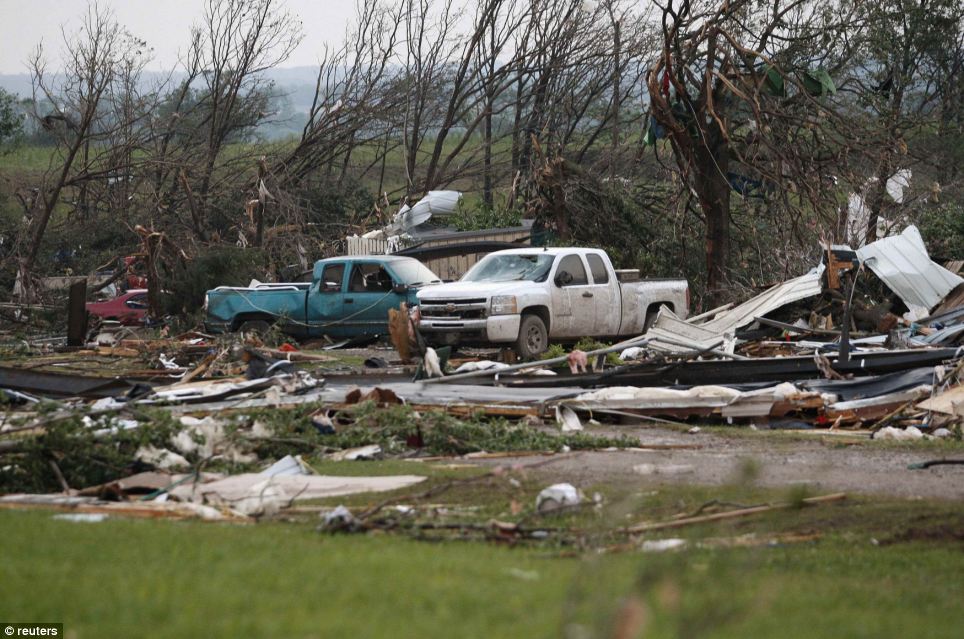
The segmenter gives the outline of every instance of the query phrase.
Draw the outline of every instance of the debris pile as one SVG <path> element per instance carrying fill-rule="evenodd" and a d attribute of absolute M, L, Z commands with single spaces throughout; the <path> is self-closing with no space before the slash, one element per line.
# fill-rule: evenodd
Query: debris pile
<path fill-rule="evenodd" d="M 520 366 L 458 374 L 432 382 L 480 383 L 498 373 L 504 391 L 543 389 L 563 429 L 578 428 L 580 417 L 620 419 L 635 417 L 752 425 L 759 428 L 835 429 L 915 429 L 922 437 L 959 435 L 964 406 L 953 398 L 964 397 L 961 372 L 964 365 L 964 279 L 930 260 L 917 228 L 909 226 L 903 233 L 853 250 L 845 246 L 825 245 L 821 263 L 807 273 L 774 286 L 740 304 L 730 304 L 683 320 L 664 306 L 646 334 L 610 348 L 570 353 L 554 376 L 515 374 Z M 616 350 L 624 364 L 608 367 L 600 356 Z M 592 370 L 573 364 L 575 356 L 593 363 Z"/>
<path fill-rule="evenodd" d="M 291 511 L 300 500 L 401 489 L 425 479 L 416 473 L 382 477 L 336 477 L 315 473 L 312 464 L 390 458 L 432 459 L 565 453 L 576 450 L 634 449 L 641 440 L 619 435 L 618 425 L 627 421 L 682 425 L 688 433 L 699 433 L 701 424 L 745 425 L 758 429 L 802 429 L 896 440 L 961 437 L 964 398 L 964 279 L 931 261 L 916 230 L 858 248 L 825 246 L 821 263 L 807 273 L 744 300 L 684 319 L 663 307 L 646 334 L 612 345 L 585 345 L 539 362 L 503 363 L 493 353 L 455 357 L 446 349 L 425 349 L 417 366 L 385 349 L 379 355 L 367 350 L 353 363 L 318 345 L 265 342 L 253 335 L 212 336 L 194 331 L 171 337 L 155 327 L 99 327 L 79 349 L 47 341 L 12 346 L 0 372 L 0 494 L 0 506 L 50 508 L 92 517 L 108 514 L 246 521 Z M 558 484 L 540 494 L 536 512 L 592 506 L 594 502 L 568 484 Z M 380 527 L 371 516 L 339 512 L 324 524 L 335 529 Z M 692 467 L 637 464 L 632 470 L 639 475 L 686 474 Z M 485 535 L 517 537 L 529 528 L 507 526 Z M 418 334 L 407 336 L 407 325 L 397 342 L 419 346 Z"/>

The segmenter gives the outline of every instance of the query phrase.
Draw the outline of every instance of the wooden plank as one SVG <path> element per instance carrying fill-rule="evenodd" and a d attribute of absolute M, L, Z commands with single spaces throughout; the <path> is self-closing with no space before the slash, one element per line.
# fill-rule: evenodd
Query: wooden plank
<path fill-rule="evenodd" d="M 71 284 L 69 290 L 68 311 L 67 346 L 82 346 L 85 341 L 88 323 L 86 307 L 86 278 Z"/>

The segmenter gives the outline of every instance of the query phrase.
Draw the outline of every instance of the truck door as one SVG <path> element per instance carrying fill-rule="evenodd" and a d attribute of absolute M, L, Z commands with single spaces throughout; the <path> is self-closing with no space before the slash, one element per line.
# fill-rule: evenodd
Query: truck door
<path fill-rule="evenodd" d="M 315 277 L 308 292 L 306 314 L 309 332 L 311 336 L 326 335 L 334 337 L 348 336 L 348 332 L 342 321 L 344 311 L 346 264 L 342 262 L 330 262 L 321 266 L 321 272 Z"/>
<path fill-rule="evenodd" d="M 592 280 L 589 289 L 592 293 L 595 306 L 595 320 L 592 335 L 597 336 L 614 336 L 618 334 L 621 316 L 620 301 L 618 297 L 617 283 L 611 279 L 604 260 L 599 254 L 588 252 L 585 256 Z"/>
<path fill-rule="evenodd" d="M 575 252 L 563 256 L 558 262 L 553 280 L 553 287 L 551 296 L 553 307 L 552 312 L 553 324 L 550 330 L 552 337 L 576 338 L 593 335 L 596 309 L 593 288 L 590 284 L 582 257 Z"/>
<path fill-rule="evenodd" d="M 388 309 L 398 308 L 399 303 L 406 298 L 392 291 L 396 282 L 385 266 L 376 262 L 356 262 L 351 265 L 348 281 L 348 287 L 344 300 L 344 322 L 351 335 L 384 335 L 388 333 Z"/>

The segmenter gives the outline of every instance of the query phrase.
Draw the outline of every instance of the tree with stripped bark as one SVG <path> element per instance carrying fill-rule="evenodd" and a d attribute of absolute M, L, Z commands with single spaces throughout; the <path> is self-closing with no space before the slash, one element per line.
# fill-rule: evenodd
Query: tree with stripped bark
<path fill-rule="evenodd" d="M 832 188 L 834 179 L 849 179 L 856 164 L 854 156 L 865 152 L 847 94 L 840 77 L 850 62 L 853 44 L 849 38 L 862 25 L 852 3 L 828 3 L 799 0 L 764 2 L 757 0 L 670 0 L 660 4 L 662 41 L 658 55 L 647 76 L 652 118 L 651 135 L 668 139 L 680 178 L 681 195 L 695 201 L 692 211 L 701 218 L 705 231 L 707 287 L 711 297 L 719 297 L 728 281 L 731 246 L 731 201 L 734 196 L 765 202 L 760 214 L 784 216 L 770 222 L 797 232 L 800 224 L 815 224 L 824 215 L 828 224 L 837 217 L 837 192 Z"/>

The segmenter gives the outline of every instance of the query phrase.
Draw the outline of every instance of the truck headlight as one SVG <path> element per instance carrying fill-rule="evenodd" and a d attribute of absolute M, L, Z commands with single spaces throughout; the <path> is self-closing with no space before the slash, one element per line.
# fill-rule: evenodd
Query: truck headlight
<path fill-rule="evenodd" d="M 493 296 L 490 305 L 490 315 L 499 315 L 514 314 L 518 313 L 517 306 L 516 296 L 510 295 L 506 295 L 502 296 Z"/>

